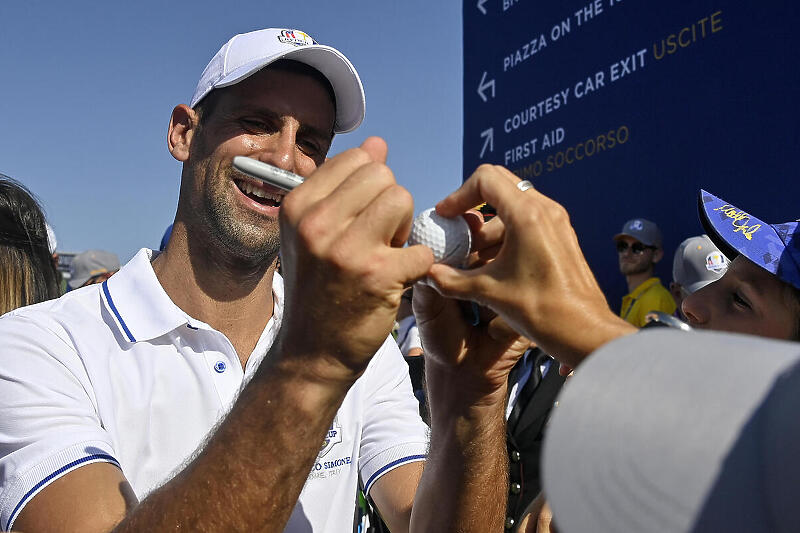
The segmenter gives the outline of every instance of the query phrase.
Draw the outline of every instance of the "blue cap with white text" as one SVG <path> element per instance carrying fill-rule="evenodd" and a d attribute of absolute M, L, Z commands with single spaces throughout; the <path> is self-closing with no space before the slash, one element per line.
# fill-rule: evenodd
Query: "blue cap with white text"
<path fill-rule="evenodd" d="M 732 259 L 740 254 L 792 286 L 800 289 L 800 230 L 798 220 L 779 224 L 769 224 L 701 189 L 698 199 L 698 209 L 701 221 L 711 239 L 728 258 Z"/>

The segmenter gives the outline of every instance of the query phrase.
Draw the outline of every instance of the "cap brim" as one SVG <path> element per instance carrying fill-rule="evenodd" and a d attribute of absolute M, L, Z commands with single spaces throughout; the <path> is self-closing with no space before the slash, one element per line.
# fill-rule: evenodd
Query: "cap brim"
<path fill-rule="evenodd" d="M 712 280 L 704 280 L 693 283 L 683 287 L 691 294 L 693 293 L 709 284 L 717 280 L 710 279 Z"/>
<path fill-rule="evenodd" d="M 714 244 L 731 260 L 740 254 L 772 274 L 778 275 L 779 266 L 786 247 L 773 226 L 728 203 L 705 190 L 701 190 L 698 197 L 698 210 L 702 225 Z"/>
<path fill-rule="evenodd" d="M 235 84 L 252 75 L 275 61 L 282 59 L 291 59 L 308 65 L 317 70 L 327 78 L 331 84 L 336 98 L 336 119 L 333 133 L 344 133 L 352 131 L 360 125 L 365 115 L 365 97 L 363 87 L 357 72 L 348 59 L 336 49 L 323 45 L 309 45 L 285 51 L 247 63 L 233 70 L 214 84 L 214 88 L 221 88 Z"/>
<path fill-rule="evenodd" d="M 661 247 L 657 243 L 651 242 L 646 242 L 642 240 L 640 236 L 631 234 L 629 233 L 624 232 L 616 234 L 612 239 L 616 242 L 622 237 L 629 237 L 634 239 L 640 242 L 646 246 L 654 246 Z"/>
<path fill-rule="evenodd" d="M 572 532 L 665 531 L 768 531 L 781 519 L 798 520 L 793 496 L 800 471 L 800 463 L 794 451 L 795 438 L 800 436 L 800 422 L 795 411 L 800 399 L 800 344 L 727 333 L 651 329 L 613 341 L 589 357 L 565 386 L 548 428 L 543 450 L 544 488 L 559 530 Z M 793 396 L 774 401 L 776 392 Z"/>
<path fill-rule="evenodd" d="M 72 290 L 79 288 L 91 278 L 87 276 L 83 278 L 71 278 L 67 282 L 68 287 Z"/>
<path fill-rule="evenodd" d="M 640 242 L 638 237 L 634 235 L 632 235 L 628 233 L 622 232 L 624 233 L 619 233 L 615 235 L 614 234 L 613 240 L 616 241 L 620 239 L 622 237 L 628 237 L 633 238 Z"/>

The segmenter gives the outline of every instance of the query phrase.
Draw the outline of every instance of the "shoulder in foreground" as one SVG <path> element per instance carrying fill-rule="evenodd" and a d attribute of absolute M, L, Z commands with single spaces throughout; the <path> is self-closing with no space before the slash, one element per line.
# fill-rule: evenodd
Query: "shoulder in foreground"
<path fill-rule="evenodd" d="M 0 331 L 14 328 L 16 324 L 23 322 L 30 322 L 38 324 L 48 329 L 64 323 L 75 321 L 82 321 L 92 316 L 97 316 L 101 302 L 101 285 L 97 284 L 70 291 L 58 298 L 18 308 L 0 316 Z"/>

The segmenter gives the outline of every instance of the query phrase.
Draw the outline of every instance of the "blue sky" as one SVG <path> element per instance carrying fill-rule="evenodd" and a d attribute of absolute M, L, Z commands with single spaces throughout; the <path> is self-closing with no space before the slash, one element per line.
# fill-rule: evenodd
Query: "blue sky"
<path fill-rule="evenodd" d="M 347 55 L 361 74 L 367 98 L 367 117 L 358 131 L 335 138 L 331 155 L 357 145 L 368 135 L 381 135 L 389 143 L 389 163 L 398 181 L 413 193 L 416 212 L 431 206 L 460 184 L 462 173 L 462 51 L 461 2 L 403 1 L 230 1 L 55 2 L 3 0 L 0 4 L 0 171 L 21 181 L 38 196 L 57 235 L 60 251 L 80 251 L 95 248 L 116 252 L 124 263 L 141 247 L 157 247 L 164 229 L 174 218 L 181 166 L 166 151 L 166 126 L 173 106 L 188 102 L 203 68 L 218 48 L 234 34 L 266 27 L 291 27 L 304 30 L 321 43 L 333 45 Z"/>

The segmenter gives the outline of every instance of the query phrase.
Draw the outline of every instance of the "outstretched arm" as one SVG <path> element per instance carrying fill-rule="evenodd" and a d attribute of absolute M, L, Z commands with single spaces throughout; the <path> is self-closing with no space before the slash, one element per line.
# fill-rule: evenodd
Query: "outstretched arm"
<path fill-rule="evenodd" d="M 612 339 L 635 332 L 635 328 L 617 316 L 611 310 L 584 257 L 566 211 L 561 205 L 533 189 L 522 191 L 517 188 L 518 178 L 504 167 L 483 164 L 461 187 L 437 205 L 437 211 L 444 216 L 455 216 L 484 201 L 494 206 L 499 214 L 474 233 L 474 245 L 484 264 L 477 268 L 461 270 L 438 264 L 431 268 L 430 275 L 439 291 L 446 296 L 476 301 L 493 309 L 518 331 L 537 343 L 541 348 L 564 364 L 575 367 L 590 353 Z"/>

